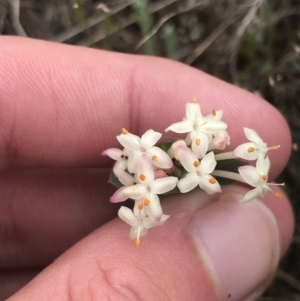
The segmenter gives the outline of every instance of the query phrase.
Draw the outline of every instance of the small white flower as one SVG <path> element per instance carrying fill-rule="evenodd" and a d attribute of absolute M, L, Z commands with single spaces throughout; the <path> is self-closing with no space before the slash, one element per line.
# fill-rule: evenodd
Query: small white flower
<path fill-rule="evenodd" d="M 130 152 L 126 149 L 121 150 L 116 148 L 110 148 L 102 152 L 102 155 L 106 155 L 115 160 L 116 160 L 116 162 L 113 169 L 114 173 L 117 169 L 119 169 L 125 170 L 126 169 L 129 156 Z"/>
<path fill-rule="evenodd" d="M 163 150 L 158 147 L 154 146 L 160 138 L 161 138 L 162 134 L 151 129 L 145 132 L 141 137 L 141 138 L 128 132 L 128 131 L 122 128 L 122 133 L 117 138 L 121 145 L 130 151 L 127 167 L 130 173 L 135 173 L 139 159 L 142 154 L 146 154 L 152 161 L 153 165 L 164 169 L 168 169 L 172 168 L 173 164 L 170 158 Z"/>
<path fill-rule="evenodd" d="M 178 140 L 174 142 L 169 149 L 168 152 L 167 152 L 171 159 L 172 158 L 176 158 L 174 159 L 178 160 L 178 151 L 177 151 L 179 146 L 186 146 L 186 142 L 183 140 Z"/>
<path fill-rule="evenodd" d="M 272 184 L 267 182 L 268 180 L 268 174 L 270 167 L 270 161 L 268 157 L 264 158 L 260 157 L 256 163 L 256 167 L 252 166 L 242 166 L 238 168 L 238 170 L 241 176 L 246 183 L 255 188 L 246 193 L 245 197 L 240 202 L 248 202 L 260 196 L 264 197 L 267 192 L 273 190 L 268 186 Z M 281 193 L 275 193 L 276 197 L 281 198 Z M 277 185 L 282 185 L 281 183 Z"/>
<path fill-rule="evenodd" d="M 195 188 L 198 185 L 209 194 L 212 194 L 217 192 L 221 192 L 220 186 L 216 179 L 210 175 L 214 170 L 216 165 L 216 161 L 214 157 L 214 153 L 211 152 L 204 156 L 200 163 L 195 154 L 187 147 L 179 146 L 178 149 L 178 156 L 181 163 L 188 173 L 184 178 L 178 181 L 178 187 L 181 192 L 184 193 L 188 192 Z"/>
<path fill-rule="evenodd" d="M 156 195 L 165 193 L 174 189 L 177 183 L 178 179 L 175 177 L 166 177 L 155 179 L 155 173 L 152 166 L 150 158 L 146 155 L 142 154 L 139 160 L 137 168 L 137 177 L 136 177 L 139 182 L 138 184 L 124 188 L 122 192 L 132 199 L 137 200 L 142 199 L 144 204 L 146 207 L 146 211 L 150 218 L 156 221 L 160 221 L 162 217 L 162 209 L 160 204 L 159 197 Z"/>
<path fill-rule="evenodd" d="M 186 140 L 187 145 L 191 145 L 193 151 L 197 156 L 198 158 L 202 158 L 206 153 L 208 149 L 210 140 L 212 139 L 212 135 L 224 130 L 227 128 L 227 125 L 218 118 L 222 117 L 220 112 L 216 117 L 214 115 L 206 117 L 202 117 L 201 110 L 200 106 L 195 99 L 193 103 L 187 103 L 186 108 L 186 117 L 180 122 L 175 123 L 166 129 L 166 132 L 170 130 L 177 133 L 188 133 Z"/>
<path fill-rule="evenodd" d="M 227 147 L 226 146 L 230 145 L 230 137 L 227 131 L 225 130 L 224 130 L 217 133 L 215 134 L 213 139 L 211 141 L 209 145 L 209 150 L 217 149 L 218 150 L 223 150 Z"/>
<path fill-rule="evenodd" d="M 244 128 L 244 133 L 246 137 L 250 142 L 245 143 L 240 145 L 233 151 L 233 155 L 240 158 L 247 160 L 256 160 L 260 156 L 264 159 L 266 155 L 268 150 L 272 149 L 273 150 L 277 150 L 280 146 L 267 147 L 267 145 L 254 130 L 248 128 Z"/>
<path fill-rule="evenodd" d="M 130 233 L 130 238 L 135 240 L 135 244 L 137 248 L 140 244 L 140 237 L 141 237 L 147 234 L 149 228 L 150 228 L 164 224 L 165 222 L 169 217 L 168 215 L 162 215 L 162 216 L 159 222 L 155 221 L 154 221 L 149 217 L 147 217 L 146 209 L 145 211 L 143 207 L 144 206 L 137 206 L 133 213 L 129 208 L 123 206 L 119 209 L 118 213 L 119 217 L 128 224 L 132 227 Z"/>
<path fill-rule="evenodd" d="M 110 199 L 110 202 L 115 203 L 122 202 L 128 199 L 128 195 L 124 193 L 124 190 L 126 187 L 135 185 L 137 183 L 137 179 L 136 179 L 128 173 L 125 171 L 121 169 L 118 169 L 114 170 L 115 175 L 117 176 L 119 180 L 124 186 L 118 189 L 113 195 Z"/>

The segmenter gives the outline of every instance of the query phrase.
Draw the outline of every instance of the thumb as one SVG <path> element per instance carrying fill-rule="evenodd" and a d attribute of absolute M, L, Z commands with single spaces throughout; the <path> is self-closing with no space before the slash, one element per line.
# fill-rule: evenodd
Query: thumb
<path fill-rule="evenodd" d="M 9 299 L 10 301 L 59 300 L 114 300 L 118 301 L 133 300 L 173 300 L 203 300 L 207 301 L 222 300 L 238 300 L 251 299 L 259 295 L 269 282 L 277 266 L 281 254 L 287 247 L 291 238 L 293 226 L 293 218 L 287 199 L 276 200 L 272 194 L 266 196 L 267 205 L 257 199 L 246 205 L 238 202 L 245 193 L 245 187 L 232 186 L 223 188 L 222 195 L 208 195 L 199 191 L 183 195 L 165 197 L 163 201 L 164 213 L 172 215 L 163 226 L 151 229 L 148 235 L 142 238 L 138 250 L 129 239 L 129 227 L 120 220 L 116 219 L 102 227 L 78 243 L 65 253 L 20 291 Z"/>

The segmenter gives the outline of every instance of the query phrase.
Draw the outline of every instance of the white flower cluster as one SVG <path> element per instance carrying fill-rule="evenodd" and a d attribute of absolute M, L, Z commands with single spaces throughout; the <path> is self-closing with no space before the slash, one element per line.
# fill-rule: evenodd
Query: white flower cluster
<path fill-rule="evenodd" d="M 198 186 L 209 194 L 221 192 L 221 188 L 215 177 L 222 177 L 250 184 L 254 189 L 248 192 L 241 201 L 247 202 L 259 196 L 264 196 L 268 190 L 271 190 L 267 181 L 270 165 L 270 161 L 266 154 L 269 149 L 279 149 L 279 146 L 268 148 L 255 131 L 247 128 L 244 129 L 244 133 L 250 142 L 238 146 L 233 152 L 221 153 L 215 155 L 214 151 L 224 150 L 226 146 L 230 144 L 230 138 L 227 130 L 227 124 L 221 121 L 223 111 L 215 111 L 203 117 L 199 103 L 194 99 L 192 103 L 186 103 L 186 117 L 181 121 L 173 124 L 165 130 L 177 133 L 187 133 L 185 140 L 178 140 L 173 143 L 167 152 L 155 145 L 163 135 L 150 129 L 139 137 L 123 129 L 121 134 L 116 138 L 123 147 L 123 150 L 115 148 L 108 149 L 102 153 L 116 160 L 113 170 L 114 174 L 124 186 L 118 189 L 111 198 L 111 202 L 123 202 L 129 198 L 135 201 L 133 210 L 123 206 L 119 210 L 119 217 L 131 226 L 130 238 L 135 240 L 135 246 L 139 246 L 141 237 L 146 234 L 149 228 L 163 224 L 170 216 L 163 214 L 158 195 L 171 191 L 177 186 L 181 193 L 189 192 Z M 241 158 L 245 160 L 257 160 L 256 167 L 248 165 L 239 167 L 238 173 L 220 170 L 215 170 L 218 160 L 234 159 Z M 183 176 L 178 178 L 174 172 L 174 162 L 181 165 L 184 170 Z M 278 192 L 276 197 L 281 197 Z"/>

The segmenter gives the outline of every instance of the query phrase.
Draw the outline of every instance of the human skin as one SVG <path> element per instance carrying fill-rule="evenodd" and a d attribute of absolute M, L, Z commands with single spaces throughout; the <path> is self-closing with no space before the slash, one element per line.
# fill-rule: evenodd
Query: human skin
<path fill-rule="evenodd" d="M 123 127 L 138 135 L 151 128 L 160 132 L 184 116 L 185 104 L 196 95 L 204 113 L 209 113 L 214 109 L 223 109 L 231 140 L 230 150 L 245 140 L 242 127 L 254 128 L 269 145 L 281 145 L 279 151 L 269 153 L 272 164 L 269 180 L 274 179 L 284 167 L 288 159 L 291 147 L 290 134 L 286 123 L 279 112 L 259 97 L 185 65 L 160 58 L 121 54 L 14 37 L 0 37 L 0 217 L 0 301 L 17 292 L 9 301 L 44 300 L 144 300 L 206 300 L 252 300 L 261 293 L 272 277 L 280 259 L 289 245 L 293 230 L 293 216 L 287 197 L 277 198 L 269 192 L 263 200 L 255 200 L 248 204 L 239 203 L 242 196 L 249 188 L 237 185 L 224 187 L 222 193 L 210 196 L 199 190 L 186 194 L 165 197 L 162 202 L 164 213 L 172 215 L 164 225 L 150 230 L 149 234 L 141 239 L 141 245 L 137 250 L 128 238 L 129 227 L 116 217 L 118 205 L 107 202 L 114 191 L 107 183 L 111 159 L 101 156 L 102 151 L 110 147 L 119 147 L 115 138 Z"/>

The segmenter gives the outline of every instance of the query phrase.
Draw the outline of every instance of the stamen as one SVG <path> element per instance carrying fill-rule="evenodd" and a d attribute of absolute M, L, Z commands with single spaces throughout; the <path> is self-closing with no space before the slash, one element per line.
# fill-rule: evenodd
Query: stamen
<path fill-rule="evenodd" d="M 144 206 L 142 202 L 141 201 L 138 205 L 138 209 L 141 211 L 142 210 Z"/>
<path fill-rule="evenodd" d="M 200 139 L 196 139 L 195 142 L 196 145 L 199 146 L 201 142 L 201 140 Z"/>
<path fill-rule="evenodd" d="M 212 176 L 209 180 L 210 185 L 211 184 L 215 184 L 217 182 L 215 178 L 213 177 Z"/>
<path fill-rule="evenodd" d="M 123 128 L 122 129 L 122 134 L 126 135 L 127 134 L 129 133 L 127 129 Z"/>
<path fill-rule="evenodd" d="M 216 111 L 214 109 L 211 114 L 213 115 L 211 116 L 216 116 Z"/>
<path fill-rule="evenodd" d="M 278 199 L 281 199 L 282 198 L 282 194 L 280 192 L 276 192 L 275 195 Z"/>
<path fill-rule="evenodd" d="M 263 181 L 267 181 L 268 180 L 268 176 L 267 175 L 263 175 L 262 177 Z"/>
<path fill-rule="evenodd" d="M 134 242 L 134 243 L 137 249 L 139 247 L 140 243 L 140 239 L 136 239 Z"/>
<path fill-rule="evenodd" d="M 246 150 L 250 153 L 251 153 L 255 151 L 255 148 L 254 147 L 250 147 Z"/>
<path fill-rule="evenodd" d="M 194 161 L 193 163 L 194 167 L 198 167 L 200 165 L 199 161 Z"/>
<path fill-rule="evenodd" d="M 125 159 L 128 160 L 128 156 L 124 156 Z"/>
<path fill-rule="evenodd" d="M 147 178 L 146 177 L 144 174 L 140 174 L 139 177 L 140 180 L 143 181 Z"/>
<path fill-rule="evenodd" d="M 272 150 L 277 151 L 280 147 L 280 145 L 279 145 L 272 147 Z"/>
<path fill-rule="evenodd" d="M 144 205 L 147 206 L 150 204 L 150 200 L 145 198 L 144 201 Z"/>
<path fill-rule="evenodd" d="M 192 102 L 194 103 L 198 103 L 198 101 L 196 97 L 194 95 Z"/>
<path fill-rule="evenodd" d="M 153 161 L 157 161 L 158 159 L 159 158 L 155 155 L 153 155 L 152 158 Z"/>
<path fill-rule="evenodd" d="M 125 157 L 122 153 L 121 158 L 125 158 Z"/>

